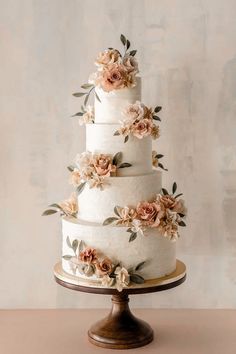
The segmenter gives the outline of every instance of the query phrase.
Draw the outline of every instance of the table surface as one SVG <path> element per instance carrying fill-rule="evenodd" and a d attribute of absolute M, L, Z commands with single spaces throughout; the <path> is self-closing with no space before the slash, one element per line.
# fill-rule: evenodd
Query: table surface
<path fill-rule="evenodd" d="M 87 341 L 87 330 L 93 323 L 107 314 L 108 310 L 95 309 L 91 310 L 72 310 L 0 310 L 0 353 L 5 354 L 92 354 L 111 354 L 115 352 L 134 354 L 140 353 L 151 354 L 224 354 L 236 354 L 236 310 L 193 310 L 139 309 L 133 310 L 133 313 L 150 324 L 154 330 L 155 336 L 154 341 L 145 347 L 120 351 L 95 347 Z"/>

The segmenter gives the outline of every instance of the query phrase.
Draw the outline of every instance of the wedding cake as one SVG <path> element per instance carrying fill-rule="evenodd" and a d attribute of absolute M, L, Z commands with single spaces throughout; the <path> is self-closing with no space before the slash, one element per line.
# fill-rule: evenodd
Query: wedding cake
<path fill-rule="evenodd" d="M 126 287 L 134 287 L 172 273 L 176 267 L 176 241 L 179 236 L 179 226 L 185 226 L 186 209 L 180 194 L 176 194 L 177 184 L 173 184 L 171 192 L 162 187 L 162 170 L 166 170 L 160 160 L 164 156 L 152 150 L 152 139 L 158 139 L 160 134 L 158 113 L 162 108 L 157 105 L 154 109 L 146 106 L 141 99 L 141 89 L 142 83 L 136 58 L 136 50 L 130 50 L 130 41 L 122 34 L 120 38 L 123 45 L 123 52 L 113 48 L 109 48 L 99 54 L 95 62 L 97 69 L 89 78 L 88 83 L 82 85 L 83 92 L 74 93 L 74 97 L 81 97 L 84 101 L 79 112 L 74 115 L 78 120 L 80 125 L 86 124 L 86 151 L 77 155 L 73 164 L 68 167 L 70 174 L 70 182 L 76 190 L 68 200 L 51 205 L 42 215 L 49 215 L 59 212 L 62 217 L 62 267 L 64 271 L 87 286 L 114 287 L 121 291 Z M 94 94 L 94 107 L 87 104 Z"/>

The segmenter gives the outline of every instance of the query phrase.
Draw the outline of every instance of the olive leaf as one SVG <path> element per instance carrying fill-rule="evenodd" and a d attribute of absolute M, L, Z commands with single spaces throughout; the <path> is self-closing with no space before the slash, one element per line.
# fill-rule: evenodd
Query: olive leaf
<path fill-rule="evenodd" d="M 129 163 L 123 163 L 117 167 L 120 169 L 121 168 L 131 167 L 132 165 Z"/>
<path fill-rule="evenodd" d="M 153 115 L 153 119 L 159 121 L 161 121 L 160 117 Z"/>
<path fill-rule="evenodd" d="M 69 236 L 67 236 L 66 241 L 67 244 L 69 248 L 73 248 L 72 247 Z"/>
<path fill-rule="evenodd" d="M 135 271 L 141 270 L 146 263 L 146 261 L 144 261 L 140 263 L 135 267 Z"/>
<path fill-rule="evenodd" d="M 125 36 L 122 34 L 120 35 L 120 39 L 123 45 L 125 46 L 126 45 L 126 41 L 127 41 Z"/>
<path fill-rule="evenodd" d="M 159 113 L 157 112 L 161 111 L 162 107 L 160 106 L 156 106 L 154 110 L 155 113 Z"/>
<path fill-rule="evenodd" d="M 165 156 L 161 154 L 157 154 L 155 157 L 159 159 Z"/>
<path fill-rule="evenodd" d="M 184 221 L 182 220 L 177 224 L 180 226 L 185 227 L 186 225 Z"/>
<path fill-rule="evenodd" d="M 179 213 L 178 214 L 179 216 L 183 218 L 184 216 L 185 218 L 185 214 Z"/>
<path fill-rule="evenodd" d="M 58 208 L 56 209 L 62 210 L 61 206 L 58 204 L 56 203 L 52 203 L 54 204 L 49 205 L 49 207 Z"/>
<path fill-rule="evenodd" d="M 75 167 L 73 165 L 69 165 L 68 167 L 67 165 L 67 169 L 71 172 L 73 172 Z"/>
<path fill-rule="evenodd" d="M 174 194 L 176 192 L 177 188 L 177 184 L 178 183 L 174 182 L 172 188 L 172 193 Z"/>
<path fill-rule="evenodd" d="M 75 114 L 70 117 L 83 116 L 84 113 L 83 112 L 79 112 Z"/>
<path fill-rule="evenodd" d="M 168 195 L 169 194 L 167 190 L 164 188 L 162 188 L 162 191 L 164 195 Z"/>
<path fill-rule="evenodd" d="M 117 220 L 119 219 L 116 217 L 110 217 L 106 219 L 105 219 L 103 223 L 103 227 L 104 226 L 108 225 L 116 221 Z"/>
<path fill-rule="evenodd" d="M 114 213 L 119 217 L 120 217 L 119 210 L 121 207 L 117 206 L 115 206 L 114 209 Z"/>
<path fill-rule="evenodd" d="M 183 195 L 183 193 L 181 193 L 179 194 L 174 197 L 175 199 Z"/>
<path fill-rule="evenodd" d="M 124 144 L 125 143 L 128 141 L 129 137 L 129 135 L 127 135 L 124 140 Z"/>
<path fill-rule="evenodd" d="M 126 45 L 126 46 L 127 51 L 130 47 L 130 42 L 127 38 Z"/>
<path fill-rule="evenodd" d="M 113 165 L 117 165 L 116 166 L 120 164 L 122 159 L 122 152 L 119 152 L 115 154 L 113 158 L 113 162 L 112 160 Z"/>
<path fill-rule="evenodd" d="M 131 274 L 130 277 L 130 281 L 137 284 L 143 284 L 145 282 L 144 278 L 137 274 Z"/>
<path fill-rule="evenodd" d="M 137 232 L 132 232 L 130 236 L 129 241 L 130 242 L 134 241 L 137 237 Z"/>
<path fill-rule="evenodd" d="M 86 106 L 88 102 L 89 96 L 89 94 L 87 94 L 84 101 L 84 105 Z"/>
<path fill-rule="evenodd" d="M 52 215 L 53 214 L 57 213 L 57 211 L 58 210 L 49 209 L 45 210 L 42 214 L 42 216 Z"/>
<path fill-rule="evenodd" d="M 129 52 L 130 57 L 131 56 L 135 56 L 137 52 L 137 50 L 133 50 Z"/>
<path fill-rule="evenodd" d="M 101 101 L 97 93 L 95 92 L 97 91 L 94 91 L 96 99 L 101 103 Z"/>
<path fill-rule="evenodd" d="M 71 260 L 72 256 L 70 255 L 66 255 L 62 256 L 62 258 L 68 261 L 69 260 Z"/>
<path fill-rule="evenodd" d="M 87 83 L 82 85 L 81 84 L 81 88 L 86 89 L 88 89 L 94 86 L 95 85 Z"/>
<path fill-rule="evenodd" d="M 158 162 L 158 166 L 162 169 L 166 171 L 168 171 L 168 169 L 164 168 L 163 164 L 159 163 Z"/>
<path fill-rule="evenodd" d="M 126 231 L 130 233 L 132 233 L 133 232 L 131 228 L 128 228 Z"/>
<path fill-rule="evenodd" d="M 77 195 L 81 194 L 81 193 L 85 187 L 86 183 L 87 182 L 84 182 L 82 183 L 78 186 L 76 190 L 77 194 Z"/>
<path fill-rule="evenodd" d="M 73 240 L 72 244 L 72 248 L 74 252 L 75 254 L 78 246 L 78 240 L 76 239 L 74 240 Z"/>
<path fill-rule="evenodd" d="M 80 254 L 83 250 L 85 246 L 84 241 L 81 240 L 79 243 L 78 249 L 79 247 L 79 252 Z"/>
<path fill-rule="evenodd" d="M 87 94 L 86 92 L 76 92 L 78 93 L 73 93 L 73 96 L 76 97 L 81 97 Z"/>
<path fill-rule="evenodd" d="M 112 135 L 115 136 L 119 136 L 120 134 L 118 130 Z"/>

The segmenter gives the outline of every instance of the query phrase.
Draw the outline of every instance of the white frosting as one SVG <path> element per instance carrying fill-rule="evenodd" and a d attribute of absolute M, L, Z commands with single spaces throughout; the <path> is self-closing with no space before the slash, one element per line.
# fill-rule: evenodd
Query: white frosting
<path fill-rule="evenodd" d="M 131 163 L 133 165 L 131 167 L 118 170 L 118 176 L 133 176 L 143 174 L 152 173 L 152 141 L 150 136 L 141 139 L 131 136 L 128 141 L 124 143 L 124 136 L 114 136 L 114 132 L 121 126 L 118 124 L 86 124 L 86 150 L 93 152 L 109 154 L 113 155 L 116 153 L 121 151 L 123 155 L 122 161 Z"/>
<path fill-rule="evenodd" d="M 117 123 L 124 118 L 122 113 L 125 107 L 129 104 L 134 103 L 138 100 L 141 101 L 141 78 L 137 76 L 137 83 L 135 87 L 131 88 L 127 88 L 115 90 L 109 92 L 105 92 L 102 88 L 96 87 L 96 92 L 101 102 L 99 102 L 95 97 L 95 123 Z"/>
<path fill-rule="evenodd" d="M 71 243 L 74 239 L 83 240 L 86 246 L 94 248 L 99 251 L 104 255 L 112 259 L 112 261 L 120 261 L 125 268 L 133 267 L 145 260 L 146 264 L 139 274 L 143 276 L 145 280 L 149 279 L 153 279 L 167 275 L 174 271 L 176 266 L 176 258 L 175 254 L 176 248 L 176 243 L 164 237 L 159 235 L 156 229 L 150 229 L 146 231 L 146 235 L 144 236 L 139 235 L 134 241 L 130 242 L 129 241 L 130 234 L 127 232 L 125 227 L 103 226 L 93 223 L 82 223 L 76 219 L 62 218 L 62 224 L 63 240 L 62 255 L 74 255 L 72 249 L 68 247 L 66 240 L 67 236 L 69 236 Z M 64 270 L 69 273 L 73 274 L 68 261 L 62 259 L 62 265 Z M 78 276 L 92 279 L 83 275 Z"/>
<path fill-rule="evenodd" d="M 78 215 L 80 219 L 93 222 L 98 222 L 102 223 L 106 218 L 113 216 L 115 206 L 136 206 L 141 201 L 145 201 L 152 200 L 161 190 L 161 172 L 157 171 L 150 174 L 138 176 L 116 177 L 111 177 L 107 178 L 108 184 L 103 191 L 97 188 L 91 188 L 87 185 L 78 197 L 78 201 L 79 211 Z"/>

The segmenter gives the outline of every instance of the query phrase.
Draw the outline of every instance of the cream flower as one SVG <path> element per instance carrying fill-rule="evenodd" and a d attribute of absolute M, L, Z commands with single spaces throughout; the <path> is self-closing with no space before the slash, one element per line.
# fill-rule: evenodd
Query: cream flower
<path fill-rule="evenodd" d="M 76 186 L 80 185 L 81 181 L 81 175 L 78 169 L 76 168 L 71 172 L 70 178 L 70 182 L 74 187 L 78 187 Z"/>
<path fill-rule="evenodd" d="M 115 270 L 116 280 L 116 287 L 119 292 L 121 292 L 122 291 L 124 287 L 128 286 L 130 282 L 130 276 L 127 270 L 123 267 L 118 266 Z"/>
<path fill-rule="evenodd" d="M 177 213 L 167 209 L 166 212 L 166 217 L 163 219 L 161 221 L 158 229 L 162 235 L 169 238 L 169 239 L 174 241 L 175 240 L 179 237 L 178 228 L 178 222 L 180 219 Z"/>
<path fill-rule="evenodd" d="M 121 56 L 118 50 L 114 49 L 107 49 L 106 51 L 100 52 L 95 62 L 95 65 L 100 66 L 106 66 L 110 64 L 112 64 L 116 62 L 120 62 L 121 60 Z"/>
<path fill-rule="evenodd" d="M 151 135 L 153 139 L 156 139 L 160 137 L 160 130 L 159 126 L 158 126 L 154 124 L 153 125 L 151 131 Z"/>
<path fill-rule="evenodd" d="M 101 262 L 97 262 L 95 266 L 96 266 L 96 270 L 98 275 L 101 276 L 103 276 L 111 273 L 113 268 L 113 266 L 112 262 L 109 258 L 105 257 Z"/>
<path fill-rule="evenodd" d="M 128 73 L 137 74 L 139 72 L 138 65 L 136 58 L 132 56 L 125 56 L 123 60 L 123 64 L 125 67 Z"/>
<path fill-rule="evenodd" d="M 84 114 L 79 119 L 79 124 L 81 125 L 85 124 L 89 124 L 94 123 L 94 107 L 90 105 L 89 104 L 86 108 L 86 110 Z"/>
<path fill-rule="evenodd" d="M 100 188 L 98 189 L 103 190 L 108 184 L 109 186 L 109 182 L 107 178 L 102 177 L 95 175 L 91 178 L 93 179 L 88 180 L 89 188 Z"/>
<path fill-rule="evenodd" d="M 112 164 L 112 159 L 109 155 L 101 154 L 99 155 L 94 155 L 92 161 L 92 163 L 98 176 L 110 177 L 110 176 L 116 172 L 116 166 Z"/>
<path fill-rule="evenodd" d="M 125 109 L 123 113 L 123 114 L 126 118 L 125 122 L 126 121 L 128 123 L 133 123 L 137 120 L 140 120 L 144 118 L 144 112 L 145 106 L 139 101 L 137 101 L 133 104 L 129 104 Z"/>
<path fill-rule="evenodd" d="M 76 194 L 72 194 L 70 198 L 60 203 L 59 204 L 63 211 L 66 216 L 73 216 L 75 217 L 78 210 L 77 199 L 75 195 Z"/>
<path fill-rule="evenodd" d="M 136 214 L 135 210 L 126 206 L 124 208 L 118 207 L 117 208 L 118 213 L 120 217 L 116 224 L 118 225 L 122 225 L 129 226 L 130 223 L 135 219 L 136 215 Z"/>
<path fill-rule="evenodd" d="M 141 139 L 145 137 L 150 135 L 152 133 L 153 125 L 152 121 L 148 119 L 144 119 L 139 121 L 138 122 L 133 124 L 132 129 L 132 134 L 139 139 Z"/>
<path fill-rule="evenodd" d="M 102 279 L 102 285 L 106 287 L 112 287 L 114 285 L 115 279 L 113 278 L 109 278 L 111 277 L 107 274 L 103 276 Z"/>
<path fill-rule="evenodd" d="M 134 219 L 131 224 L 132 225 L 131 230 L 132 232 L 139 233 L 142 237 L 144 234 L 144 232 L 145 230 L 143 226 L 141 221 L 136 219 Z"/>

